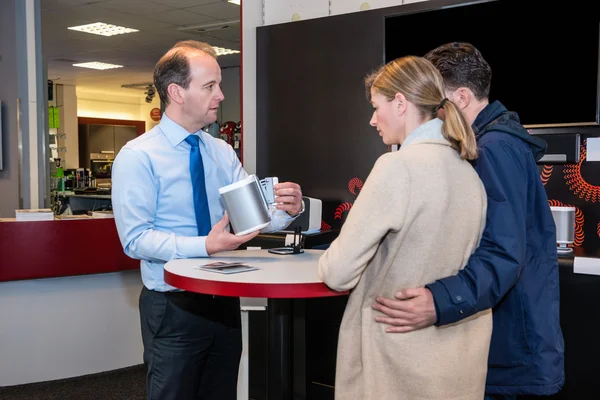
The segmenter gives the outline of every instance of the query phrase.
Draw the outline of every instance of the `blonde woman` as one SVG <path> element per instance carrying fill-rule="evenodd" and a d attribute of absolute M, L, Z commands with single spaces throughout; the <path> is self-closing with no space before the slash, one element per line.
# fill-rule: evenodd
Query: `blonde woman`
<path fill-rule="evenodd" d="M 352 290 L 341 325 L 338 346 L 335 389 L 336 399 L 419 400 L 481 400 L 484 395 L 488 352 L 492 329 L 491 310 L 486 310 L 453 325 L 429 328 L 400 335 L 387 333 L 384 325 L 374 322 L 380 313 L 370 308 L 378 296 L 392 297 L 399 289 L 417 287 L 458 272 L 465 264 L 478 245 L 485 225 L 486 195 L 481 181 L 469 162 L 477 157 L 476 138 L 457 106 L 444 97 L 443 80 L 436 68 L 426 59 L 412 56 L 391 61 L 367 78 L 366 83 L 374 110 L 370 124 L 376 128 L 384 143 L 401 145 L 400 151 L 387 153 L 378 159 L 346 220 L 338 237 L 319 260 L 319 275 L 328 286 L 336 290 Z"/>

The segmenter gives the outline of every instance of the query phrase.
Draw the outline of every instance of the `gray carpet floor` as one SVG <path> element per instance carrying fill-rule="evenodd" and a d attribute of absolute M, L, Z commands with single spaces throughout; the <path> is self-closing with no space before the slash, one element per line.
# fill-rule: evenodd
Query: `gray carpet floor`
<path fill-rule="evenodd" d="M 145 400 L 145 369 L 144 365 L 141 365 L 98 374 L 84 376 L 68 379 L 7 387 L 0 387 L 0 400 Z"/>

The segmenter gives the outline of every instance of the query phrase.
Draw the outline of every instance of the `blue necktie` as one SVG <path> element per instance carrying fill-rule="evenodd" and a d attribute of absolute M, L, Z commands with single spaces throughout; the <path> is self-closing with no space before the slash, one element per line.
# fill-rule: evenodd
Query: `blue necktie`
<path fill-rule="evenodd" d="M 190 159 L 190 171 L 193 190 L 194 207 L 199 236 L 207 236 L 211 229 L 210 213 L 206 190 L 204 169 L 203 166 L 202 158 L 199 147 L 199 137 L 193 134 L 186 137 L 185 141 L 191 146 Z"/>

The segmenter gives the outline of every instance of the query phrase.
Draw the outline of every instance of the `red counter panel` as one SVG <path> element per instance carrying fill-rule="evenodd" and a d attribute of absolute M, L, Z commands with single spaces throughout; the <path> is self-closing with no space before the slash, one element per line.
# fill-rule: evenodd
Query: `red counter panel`
<path fill-rule="evenodd" d="M 114 219 L 87 219 L 83 220 L 66 220 L 23 222 L 0 222 L 0 281 L 6 281 L 104 273 L 138 269 L 140 262 L 125 255 L 119 240 Z"/>

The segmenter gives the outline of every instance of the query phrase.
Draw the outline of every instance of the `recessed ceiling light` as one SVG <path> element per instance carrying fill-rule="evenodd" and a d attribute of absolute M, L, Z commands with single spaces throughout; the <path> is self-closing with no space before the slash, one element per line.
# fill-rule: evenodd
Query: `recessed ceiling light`
<path fill-rule="evenodd" d="M 105 36 L 110 36 L 134 32 L 138 32 L 138 30 L 104 23 L 100 22 L 85 25 L 70 27 L 67 29 L 93 34 Z"/>
<path fill-rule="evenodd" d="M 241 1 L 242 0 L 228 0 L 228 2 L 233 4 L 240 5 Z"/>
<path fill-rule="evenodd" d="M 213 49 L 216 51 L 217 55 L 218 56 L 232 54 L 240 53 L 240 51 L 238 50 L 229 49 L 215 46 L 213 46 Z"/>
<path fill-rule="evenodd" d="M 80 67 L 95 69 L 100 70 L 104 70 L 118 68 L 124 67 L 121 65 L 112 64 L 100 62 L 87 62 L 85 63 L 81 63 L 73 64 L 73 66 Z"/>

